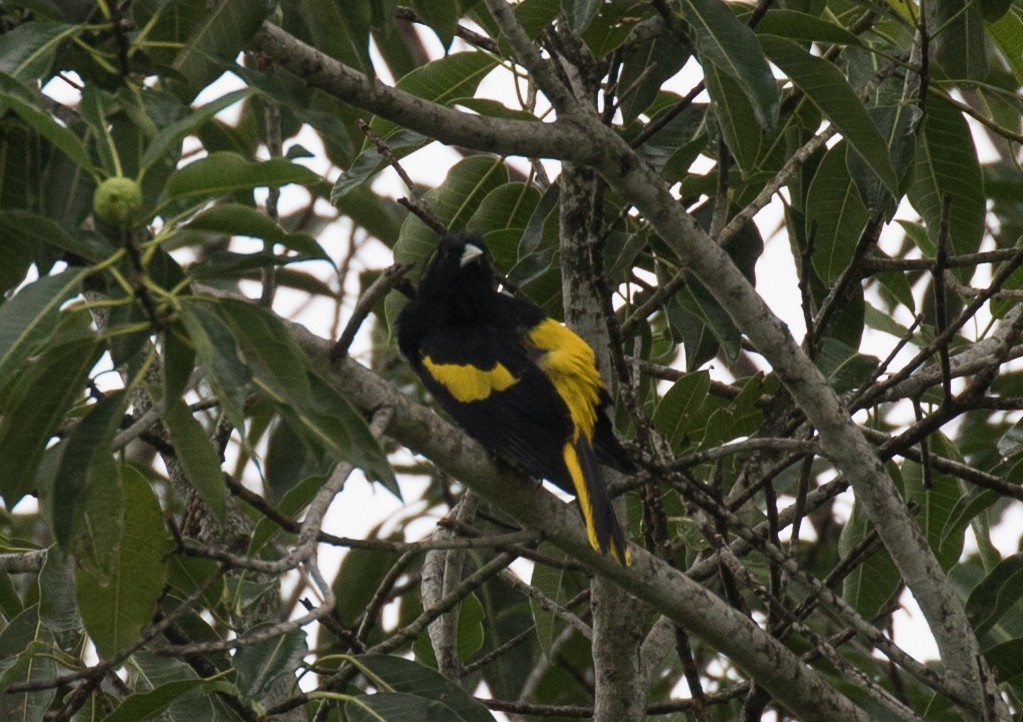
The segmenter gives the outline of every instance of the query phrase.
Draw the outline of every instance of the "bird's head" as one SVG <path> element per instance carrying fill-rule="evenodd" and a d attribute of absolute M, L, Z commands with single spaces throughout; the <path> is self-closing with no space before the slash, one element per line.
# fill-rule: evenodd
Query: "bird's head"
<path fill-rule="evenodd" d="M 461 233 L 445 235 L 440 239 L 435 253 L 420 279 L 419 294 L 433 298 L 454 297 L 467 299 L 473 303 L 482 303 L 493 294 L 493 271 L 487 251 L 479 236 L 472 234 Z"/>

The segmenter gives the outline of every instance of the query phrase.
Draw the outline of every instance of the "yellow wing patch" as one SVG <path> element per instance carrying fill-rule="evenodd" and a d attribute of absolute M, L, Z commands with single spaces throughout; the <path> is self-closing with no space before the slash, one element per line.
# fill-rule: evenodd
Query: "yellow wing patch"
<path fill-rule="evenodd" d="M 434 363 L 427 355 L 422 360 L 424 366 L 433 378 L 445 387 L 458 402 L 480 401 L 486 399 L 495 391 L 500 392 L 514 385 L 518 380 L 504 365 L 497 363 L 488 371 L 469 364 L 454 364 Z"/>
<path fill-rule="evenodd" d="M 595 355 L 591 347 L 581 338 L 569 329 L 552 319 L 546 319 L 531 330 L 528 337 L 531 343 L 544 352 L 537 361 L 538 365 L 553 383 L 558 393 L 569 408 L 575 431 L 572 441 L 577 440 L 580 431 L 587 440 L 591 440 L 596 418 L 596 407 L 600 399 L 600 391 L 603 387 L 595 363 Z"/>

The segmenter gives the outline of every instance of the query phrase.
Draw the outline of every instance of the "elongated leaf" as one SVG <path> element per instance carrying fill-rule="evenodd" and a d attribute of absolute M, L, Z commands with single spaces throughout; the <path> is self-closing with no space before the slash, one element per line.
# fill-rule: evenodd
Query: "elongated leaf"
<path fill-rule="evenodd" d="M 86 628 L 101 655 L 110 656 L 137 640 L 140 630 L 152 620 L 156 602 L 163 590 L 167 575 L 165 555 L 169 546 L 158 501 L 145 479 L 128 465 L 119 468 L 125 495 L 124 532 L 114 570 L 110 580 L 103 580 L 80 566 L 76 574 L 76 592 Z"/>
<path fill-rule="evenodd" d="M 825 284 L 829 285 L 840 276 L 851 261 L 860 236 L 868 220 L 867 210 L 849 174 L 846 159 L 847 144 L 841 143 L 828 151 L 816 172 L 807 195 L 806 208 L 806 231 L 808 238 L 812 230 L 814 240 L 812 261 L 815 270 Z"/>
<path fill-rule="evenodd" d="M 898 588 L 901 580 L 900 574 L 887 551 L 881 547 L 853 570 L 843 581 L 842 598 L 861 614 L 867 618 L 872 618 L 886 605 Z M 857 501 L 853 506 L 852 515 L 842 530 L 838 550 L 841 557 L 846 557 L 865 540 L 872 527 L 861 503 Z M 889 464 L 888 471 L 898 481 L 902 481 L 896 465 Z"/>
<path fill-rule="evenodd" d="M 0 688 L 6 690 L 15 683 L 41 683 L 52 679 L 57 671 L 54 647 L 48 634 L 43 630 L 38 637 L 19 650 L 12 665 L 8 659 L 4 661 L 11 666 L 5 669 L 0 681 Z M 0 696 L 0 718 L 14 722 L 42 722 L 56 694 L 56 690 L 52 688 L 16 693 L 6 693 Z"/>
<path fill-rule="evenodd" d="M 757 37 L 749 27 L 740 22 L 725 3 L 718 0 L 685 0 L 682 4 L 683 15 L 692 27 L 695 34 L 698 52 L 703 66 L 713 65 L 721 72 L 728 75 L 739 84 L 752 106 L 755 119 L 761 128 L 768 131 L 774 128 L 778 118 L 780 98 L 777 86 Z"/>
<path fill-rule="evenodd" d="M 454 53 L 420 66 L 400 79 L 396 85 L 400 89 L 412 94 L 443 105 L 448 105 L 458 98 L 474 96 L 479 84 L 497 65 L 496 60 L 487 53 L 475 52 Z M 397 125 L 376 116 L 370 125 L 376 133 L 386 139 L 397 129 Z"/>
<path fill-rule="evenodd" d="M 749 118 L 754 109 L 748 98 L 742 91 L 741 85 L 729 75 L 720 71 L 717 66 L 711 65 L 704 68 L 704 75 L 708 93 L 714 101 L 712 107 L 721 133 L 736 164 L 746 177 L 755 169 L 763 138 L 762 129 L 750 127 Z"/>
<path fill-rule="evenodd" d="M 331 204 L 336 204 L 351 191 L 360 186 L 375 175 L 386 163 L 382 154 L 374 145 L 363 150 L 355 160 L 338 178 L 330 193 Z M 426 145 L 430 140 L 418 132 L 407 129 L 399 129 L 389 135 L 386 140 L 387 147 L 395 158 L 400 158 Z"/>
<path fill-rule="evenodd" d="M 3 418 L 0 424 L 0 493 L 10 506 L 34 488 L 36 471 L 49 438 L 56 430 L 72 403 L 82 392 L 87 375 L 97 360 L 101 349 L 99 344 L 94 338 L 85 338 L 46 348 L 44 353 L 19 377 L 2 410 Z"/>
<path fill-rule="evenodd" d="M 223 522 L 226 516 L 226 504 L 227 490 L 221 469 L 219 456 L 213 447 L 209 435 L 202 427 L 180 397 L 164 399 L 165 406 L 163 420 L 169 432 L 176 451 L 176 457 L 184 469 L 189 481 L 218 520 Z"/>
<path fill-rule="evenodd" d="M 998 563 L 984 579 L 970 592 L 966 605 L 966 611 L 976 634 L 981 637 L 1010 609 L 1017 605 L 1023 595 L 1023 554 L 1017 553 L 1007 557 Z"/>
<path fill-rule="evenodd" d="M 104 718 L 102 722 L 142 722 L 156 717 L 183 695 L 205 684 L 204 680 L 197 679 L 169 682 L 147 692 L 133 694 L 125 699 L 111 714 Z"/>
<path fill-rule="evenodd" d="M 238 349 L 230 330 L 206 304 L 187 302 L 182 304 L 180 318 L 187 331 L 200 363 L 205 368 L 209 382 L 217 395 L 218 401 L 236 428 L 245 428 L 244 400 L 251 380 L 251 373 L 239 356 Z"/>
<path fill-rule="evenodd" d="M 877 174 L 888 190 L 898 198 L 898 176 L 893 168 L 887 144 L 870 117 L 866 109 L 838 68 L 826 60 L 811 55 L 800 45 L 785 38 L 765 35 L 761 37 L 761 42 L 770 59 L 792 80 L 834 125 Z"/>
<path fill-rule="evenodd" d="M 165 127 L 148 143 L 140 161 L 140 171 L 143 172 L 153 164 L 178 147 L 184 137 L 195 132 L 203 125 L 211 120 L 216 114 L 232 105 L 245 99 L 252 94 L 252 88 L 245 88 L 225 94 L 213 101 L 192 110 L 183 118 Z"/>
<path fill-rule="evenodd" d="M 454 722 L 493 722 L 493 717 L 485 707 L 474 699 L 460 687 L 430 668 L 399 657 L 379 654 L 367 654 L 351 658 L 352 663 L 369 679 L 378 690 L 410 696 L 421 705 L 427 700 L 443 700 L 444 706 L 448 708 L 447 716 L 440 718 Z M 358 702 L 372 705 L 371 699 L 380 695 L 369 695 L 356 698 Z M 396 700 L 397 709 L 404 709 L 412 700 Z M 349 712 L 359 705 L 345 708 Z"/>
<path fill-rule="evenodd" d="M 921 116 L 920 109 L 913 105 L 900 104 L 877 106 L 869 108 L 870 115 L 882 133 L 888 145 L 893 164 L 899 175 L 900 187 L 905 187 L 906 177 L 911 167 L 916 148 L 915 130 Z M 847 164 L 849 172 L 870 215 L 890 219 L 896 208 L 895 199 L 885 187 L 880 178 L 852 147 L 847 155 Z"/>
<path fill-rule="evenodd" d="M 1000 50 L 1005 60 L 1009 65 L 1017 82 L 1023 85 L 1023 10 L 1016 8 L 1012 8 L 995 22 L 988 24 L 988 30 L 995 43 Z"/>
<path fill-rule="evenodd" d="M 81 420 L 65 444 L 53 489 L 52 512 L 54 537 L 63 548 L 67 549 L 71 543 L 76 517 L 80 515 L 79 498 L 87 486 L 87 474 L 97 454 L 110 456 L 109 442 L 118 428 L 129 401 L 124 392 L 115 392 L 98 401 Z"/>
<path fill-rule="evenodd" d="M 215 305 L 221 319 L 230 330 L 252 374 L 253 382 L 265 392 L 309 443 L 330 454 L 333 461 L 348 460 L 381 481 L 393 493 L 399 493 L 391 467 L 363 418 L 351 405 L 312 371 L 305 356 L 278 319 L 266 310 L 240 301 L 221 299 Z"/>
<path fill-rule="evenodd" d="M 234 666 L 238 671 L 237 686 L 243 700 L 252 700 L 262 697 L 269 689 L 273 682 L 283 675 L 293 675 L 307 651 L 306 636 L 302 630 L 292 630 L 284 634 L 266 639 L 258 643 L 241 646 L 234 657 Z M 261 627 L 256 627 L 250 632 L 258 632 Z"/>
<path fill-rule="evenodd" d="M 268 186 L 275 187 L 296 183 L 310 186 L 314 186 L 323 182 L 322 178 L 305 167 L 281 158 L 276 158 L 265 161 L 248 161 L 236 153 L 225 151 L 218 151 L 207 157 L 191 163 L 172 175 L 168 182 L 167 191 L 171 197 L 183 197 L 197 195 L 216 196 Z"/>
<path fill-rule="evenodd" d="M 77 166 L 92 172 L 93 166 L 84 142 L 70 130 L 56 121 L 51 114 L 22 99 L 20 95 L 4 90 L 0 90 L 0 101 L 16 113 L 24 122 L 68 157 Z"/>
<path fill-rule="evenodd" d="M 988 69 L 983 6 L 981 2 L 964 2 L 960 0 L 934 0 L 927 10 L 934 12 L 929 24 L 934 28 L 933 45 L 935 59 L 950 78 L 978 82 L 984 80 Z"/>
<path fill-rule="evenodd" d="M 302 232 L 289 233 L 264 213 L 250 206 L 238 204 L 222 204 L 214 207 L 196 216 L 186 227 L 191 230 L 213 231 L 238 236 L 247 236 L 283 245 L 309 258 L 330 260 L 328 254 L 310 234 Z"/>
<path fill-rule="evenodd" d="M 949 254 L 975 253 L 978 249 L 984 233 L 985 200 L 982 174 L 969 127 L 958 110 L 938 97 L 929 99 L 916 153 L 912 181 L 908 191 L 909 200 L 925 222 L 932 247 L 923 251 L 931 256 L 938 239 L 943 204 L 947 198 L 949 202 Z"/>
<path fill-rule="evenodd" d="M 653 421 L 657 428 L 676 449 L 681 449 L 699 439 L 693 438 L 696 427 L 702 426 L 701 421 L 704 415 L 701 410 L 707 398 L 707 394 L 710 384 L 710 378 L 706 371 L 688 374 L 674 384 L 662 398 L 655 409 Z"/>
<path fill-rule="evenodd" d="M 61 305 L 79 292 L 82 279 L 87 275 L 87 271 L 79 269 L 41 278 L 23 288 L 13 297 L 0 306 L 0 390 L 5 385 L 5 381 L 10 379 L 39 342 L 52 333 Z"/>
<path fill-rule="evenodd" d="M 757 35 L 773 35 L 798 40 L 815 41 L 845 45 L 862 45 L 861 40 L 853 33 L 842 26 L 808 13 L 779 7 L 774 7 L 760 19 L 756 27 Z"/>
<path fill-rule="evenodd" d="M 22 23 L 0 34 L 0 72 L 7 74 L 25 83 L 29 83 L 45 76 L 51 67 L 58 45 L 79 32 L 79 27 L 57 22 L 35 21 Z"/>
<path fill-rule="evenodd" d="M 273 4 L 262 0 L 219 0 L 208 5 L 199 22 L 194 28 L 171 63 L 171 67 L 176 73 L 168 78 L 170 88 L 185 102 L 190 102 L 198 92 L 223 71 L 246 46 L 273 8 Z"/>

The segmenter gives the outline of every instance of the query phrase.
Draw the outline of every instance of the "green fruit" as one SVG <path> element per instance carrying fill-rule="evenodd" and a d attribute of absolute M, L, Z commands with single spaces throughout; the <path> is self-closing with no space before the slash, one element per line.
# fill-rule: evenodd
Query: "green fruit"
<path fill-rule="evenodd" d="M 93 198 L 93 211 L 100 218 L 110 223 L 121 225 L 127 225 L 135 218 L 142 205 L 142 192 L 137 182 L 132 179 L 123 177 L 111 177 L 102 182 L 95 190 Z"/>

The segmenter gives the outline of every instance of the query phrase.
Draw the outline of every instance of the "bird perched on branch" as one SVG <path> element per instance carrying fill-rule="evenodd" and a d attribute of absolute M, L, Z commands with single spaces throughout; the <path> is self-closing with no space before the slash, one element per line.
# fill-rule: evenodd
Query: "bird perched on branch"
<path fill-rule="evenodd" d="M 399 348 L 437 401 L 466 432 L 534 477 L 547 479 L 577 498 L 591 545 L 625 565 L 631 563 L 625 537 L 612 507 L 600 463 L 629 474 L 636 470 L 614 433 L 605 411 L 611 400 L 600 379 L 593 350 L 578 335 L 549 317 L 536 304 L 495 291 L 491 262 L 479 236 L 467 234 L 443 235 L 421 279 L 415 296 L 397 317 Z"/>

